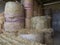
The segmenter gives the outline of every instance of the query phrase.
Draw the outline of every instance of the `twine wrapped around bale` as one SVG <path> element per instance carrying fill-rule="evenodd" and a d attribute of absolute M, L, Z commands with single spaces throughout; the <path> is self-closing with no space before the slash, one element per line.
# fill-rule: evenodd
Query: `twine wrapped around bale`
<path fill-rule="evenodd" d="M 23 22 L 22 23 L 18 22 L 5 22 L 4 25 L 4 30 L 7 31 L 11 31 L 9 32 L 13 31 L 22 29 L 24 26 L 24 24 L 22 24 Z"/>
<path fill-rule="evenodd" d="M 6 18 L 6 22 L 20 22 L 20 23 L 24 22 L 24 18 L 20 17 L 14 17 L 16 18 L 12 17 L 8 17 L 10 18 Z"/>
<path fill-rule="evenodd" d="M 46 16 L 36 16 L 38 17 L 33 17 L 31 20 L 31 25 L 32 29 L 43 29 L 49 27 L 47 25 L 47 21 Z"/>

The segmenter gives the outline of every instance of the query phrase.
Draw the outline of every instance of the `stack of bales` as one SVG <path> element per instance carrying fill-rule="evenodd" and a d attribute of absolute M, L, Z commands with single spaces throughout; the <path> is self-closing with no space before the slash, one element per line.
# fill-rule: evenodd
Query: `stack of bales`
<path fill-rule="evenodd" d="M 48 45 L 52 45 L 53 43 L 53 38 L 52 37 L 53 33 L 52 35 L 53 31 L 48 25 L 48 18 L 45 16 L 36 16 L 32 18 L 31 21 L 31 27 L 32 29 L 41 30 L 45 30 L 44 33 L 44 39 L 45 41 L 44 42 Z"/>
<path fill-rule="evenodd" d="M 26 30 L 20 30 L 21 29 L 24 28 L 24 14 L 23 14 L 23 8 L 22 5 L 20 5 L 20 3 L 17 2 L 7 2 L 5 7 L 5 12 L 4 13 L 5 18 L 6 19 L 4 23 L 4 29 L 5 29 L 5 31 L 12 31 L 13 34 L 17 32 L 14 32 L 14 31 L 16 31 L 16 30 L 20 30 L 20 32 L 19 31 L 17 31 L 18 34 L 17 35 L 18 35 L 18 37 L 23 38 L 23 39 L 26 39 L 34 42 L 40 42 L 40 43 L 43 43 L 45 41 L 46 44 L 48 44 L 48 45 L 52 43 L 50 43 L 52 41 L 52 38 L 51 38 L 51 32 L 53 31 L 51 29 L 47 29 L 48 28 L 47 20 L 49 20 L 46 18 L 46 16 L 37 16 L 32 18 L 33 15 L 33 0 L 24 0 L 23 4 L 24 3 L 24 7 L 26 11 L 26 18 L 25 19 L 26 19 L 26 28 L 28 28 L 27 33 Z M 42 15 L 42 11 L 41 14 L 39 13 L 40 11 L 39 11 L 40 9 L 38 11 L 39 14 L 36 15 L 39 15 L 40 14 L 40 15 Z M 31 27 L 33 30 L 29 30 Z M 38 31 L 38 30 L 42 30 L 42 31 Z M 48 39 L 51 39 L 51 40 L 48 40 Z M 43 31 L 45 29 L 45 31 Z M 37 30 L 35 31 L 35 30 Z M 43 38 L 45 38 L 43 39 Z M 46 28 L 46 29 L 45 29 Z M 34 29 L 35 29 L 35 30 Z M 51 30 L 51 31 L 50 30 Z M 25 32 L 24 31 L 25 31 Z M 38 32 L 37 32 L 38 31 Z M 13 32 L 14 32 L 14 33 Z M 19 33 L 18 33 L 19 32 Z M 24 32 L 24 33 L 23 32 Z M 45 39 L 45 40 L 44 40 Z M 46 40 L 47 39 L 47 40 Z M 44 40 L 44 41 L 43 41 Z M 32 43 L 32 42 L 31 43 Z M 30 44 L 30 43 L 29 44 Z M 34 43 L 33 44 L 34 44 Z"/>
<path fill-rule="evenodd" d="M 24 15 L 23 10 L 24 12 L 23 7 L 19 2 L 7 2 L 5 6 L 5 10 L 4 14 L 5 18 L 6 19 L 4 23 L 4 27 L 5 31 L 11 31 L 18 30 L 24 28 Z"/>

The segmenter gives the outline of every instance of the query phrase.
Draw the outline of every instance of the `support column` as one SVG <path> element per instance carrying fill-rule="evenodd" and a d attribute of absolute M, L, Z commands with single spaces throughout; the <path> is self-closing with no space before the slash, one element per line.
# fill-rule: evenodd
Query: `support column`
<path fill-rule="evenodd" d="M 25 27 L 29 29 L 31 28 L 31 18 L 33 15 L 33 0 L 24 0 L 24 7 L 26 11 L 26 20 L 25 24 L 26 22 Z"/>

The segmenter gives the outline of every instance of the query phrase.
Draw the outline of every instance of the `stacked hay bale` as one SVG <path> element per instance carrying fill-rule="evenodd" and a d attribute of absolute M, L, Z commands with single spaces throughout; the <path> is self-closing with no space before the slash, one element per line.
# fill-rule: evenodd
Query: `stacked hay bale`
<path fill-rule="evenodd" d="M 31 20 L 31 25 L 32 29 L 43 29 L 49 27 L 47 25 L 47 21 L 46 16 L 35 16 L 37 17 L 33 17 Z"/>
<path fill-rule="evenodd" d="M 24 9 L 22 5 L 18 2 L 7 2 L 5 6 L 5 10 L 4 14 L 6 21 L 4 23 L 4 27 L 5 31 L 11 31 L 18 30 L 24 28 L 24 15 L 23 10 L 24 12 L 23 8 Z"/>
<path fill-rule="evenodd" d="M 44 35 L 45 39 L 44 39 L 46 44 L 48 45 L 52 45 L 53 43 L 53 38 L 50 36 L 54 35 L 52 34 L 53 32 L 52 28 L 51 30 L 47 23 L 48 22 L 48 18 L 47 20 L 46 16 L 37 16 L 35 17 L 34 17 L 30 20 L 32 20 L 31 23 L 31 27 L 32 29 L 41 30 L 45 30 L 44 33 Z"/>

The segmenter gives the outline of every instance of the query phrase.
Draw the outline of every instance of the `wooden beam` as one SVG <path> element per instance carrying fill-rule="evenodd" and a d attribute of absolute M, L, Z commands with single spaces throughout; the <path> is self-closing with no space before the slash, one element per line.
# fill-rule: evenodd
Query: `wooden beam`
<path fill-rule="evenodd" d="M 55 4 L 60 3 L 60 1 L 58 1 L 57 2 L 47 3 L 43 5 L 45 6 Z"/>

